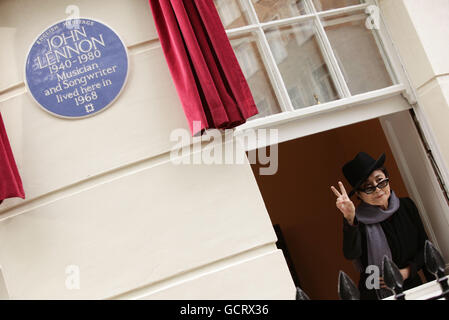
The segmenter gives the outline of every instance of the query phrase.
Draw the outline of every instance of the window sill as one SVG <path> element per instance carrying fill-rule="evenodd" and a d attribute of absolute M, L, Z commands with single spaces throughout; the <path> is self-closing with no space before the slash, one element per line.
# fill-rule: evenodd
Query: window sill
<path fill-rule="evenodd" d="M 427 283 L 425 283 L 419 286 L 408 290 L 403 292 L 406 294 L 406 300 L 426 300 L 431 298 L 440 295 L 442 292 L 440 287 L 436 280 Z M 390 296 L 390 297 L 383 299 L 386 300 L 394 300 L 394 296 Z"/>
<path fill-rule="evenodd" d="M 258 129 L 279 129 L 278 133 L 279 143 L 312 134 L 371 119 L 412 108 L 401 95 L 406 89 L 405 85 L 399 84 L 378 90 L 365 93 L 346 98 L 292 111 L 283 112 L 262 118 L 252 120 L 235 128 L 234 135 L 236 136 L 245 135 L 245 132 Z M 245 147 L 247 151 L 263 147 L 269 144 L 268 142 L 259 141 L 251 143 L 250 141 Z"/>

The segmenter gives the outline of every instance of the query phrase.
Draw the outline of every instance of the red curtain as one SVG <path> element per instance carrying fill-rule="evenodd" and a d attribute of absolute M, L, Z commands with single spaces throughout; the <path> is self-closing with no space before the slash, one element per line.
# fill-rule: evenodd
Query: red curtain
<path fill-rule="evenodd" d="M 224 129 L 234 127 L 243 123 L 250 117 L 258 113 L 251 93 L 234 53 L 214 4 L 213 0 L 149 0 L 161 44 L 177 91 L 190 127 L 192 135 L 201 134 L 204 129 L 215 128 Z M 193 121 L 201 121 L 201 126 L 193 126 Z"/>
<path fill-rule="evenodd" d="M 7 198 L 16 197 L 25 198 L 25 195 L 22 184 L 9 142 L 4 125 L 1 114 L 0 115 L 0 203 Z"/>

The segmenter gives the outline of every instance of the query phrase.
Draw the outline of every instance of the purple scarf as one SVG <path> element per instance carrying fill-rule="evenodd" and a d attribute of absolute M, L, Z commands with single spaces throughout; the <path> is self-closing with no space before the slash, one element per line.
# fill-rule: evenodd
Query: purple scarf
<path fill-rule="evenodd" d="M 366 229 L 367 249 L 368 265 L 377 265 L 382 273 L 382 261 L 385 254 L 391 259 L 392 259 L 391 251 L 380 223 L 384 221 L 390 217 L 399 209 L 400 203 L 399 199 L 391 189 L 388 208 L 385 210 L 378 206 L 374 206 L 363 202 L 356 208 L 356 214 L 357 220 L 366 225 Z M 385 290 L 380 290 L 380 295 L 389 294 L 391 292 L 381 292 Z M 361 264 L 359 260 L 357 264 Z"/>

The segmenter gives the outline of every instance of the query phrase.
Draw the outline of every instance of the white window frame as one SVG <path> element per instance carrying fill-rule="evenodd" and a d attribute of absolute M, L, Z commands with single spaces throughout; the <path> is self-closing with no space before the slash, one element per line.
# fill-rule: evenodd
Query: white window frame
<path fill-rule="evenodd" d="M 366 0 L 361 4 L 324 11 L 316 11 L 312 0 L 304 0 L 307 14 L 299 16 L 261 23 L 251 0 L 239 0 L 248 13 L 248 26 L 226 30 L 228 37 L 230 38 L 251 33 L 255 35 L 257 45 L 272 86 L 282 112 L 261 118 L 254 119 L 234 129 L 235 135 L 240 135 L 249 129 L 268 128 L 279 128 L 280 132 L 279 142 L 295 139 L 311 133 L 315 133 L 335 128 L 337 124 L 341 126 L 379 117 L 389 114 L 409 109 L 417 101 L 393 44 L 390 39 L 379 8 L 379 30 L 372 30 L 386 68 L 394 85 L 377 90 L 355 95 L 351 94 L 337 59 L 325 32 L 321 18 L 354 12 L 365 12 L 370 5 L 377 5 L 376 0 Z M 313 20 L 317 31 L 316 37 L 326 63 L 340 99 L 304 108 L 295 109 L 289 97 L 287 89 L 277 65 L 264 31 L 269 28 L 288 25 Z M 311 119 L 314 124 L 314 130 L 305 130 L 301 125 L 306 118 Z M 246 146 L 248 151 L 256 146 Z M 402 96 L 407 99 L 397 99 Z M 372 108 L 366 107 L 373 104 Z M 377 103 L 381 107 L 375 107 Z"/>

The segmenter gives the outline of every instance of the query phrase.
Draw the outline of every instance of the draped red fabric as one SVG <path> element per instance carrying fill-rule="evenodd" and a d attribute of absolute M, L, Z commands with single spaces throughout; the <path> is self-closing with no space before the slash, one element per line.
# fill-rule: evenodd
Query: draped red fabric
<path fill-rule="evenodd" d="M 23 188 L 21 179 L 16 165 L 6 132 L 1 113 L 0 115 L 0 203 L 5 199 L 15 197 L 25 198 L 25 194 Z"/>
<path fill-rule="evenodd" d="M 250 117 L 258 113 L 258 111 L 246 80 L 240 67 L 214 4 L 213 0 L 149 0 L 153 16 L 167 63 L 191 130 L 193 136 L 200 133 L 205 129 L 213 128 L 222 129 L 231 128 L 243 123 Z M 201 125 L 192 126 L 194 121 L 200 121 Z"/>

